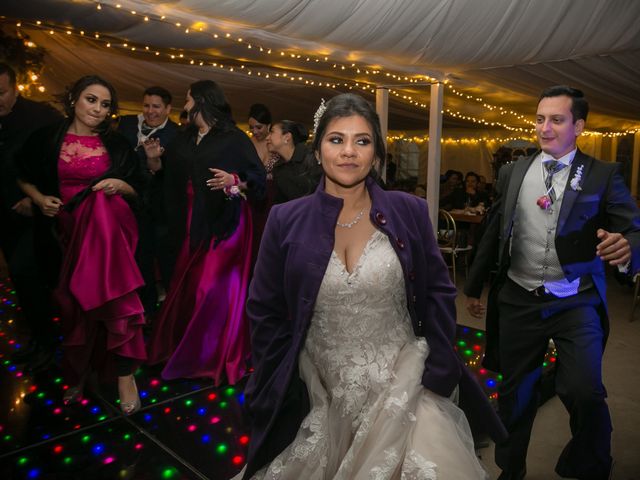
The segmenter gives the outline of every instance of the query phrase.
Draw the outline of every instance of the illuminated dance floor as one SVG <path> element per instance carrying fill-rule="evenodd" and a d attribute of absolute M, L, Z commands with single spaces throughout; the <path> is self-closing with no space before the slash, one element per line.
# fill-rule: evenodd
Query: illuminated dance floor
<path fill-rule="evenodd" d="M 54 369 L 31 377 L 22 370 L 23 365 L 11 363 L 10 354 L 21 348 L 21 342 L 25 340 L 19 329 L 20 310 L 10 283 L 2 278 L 0 287 L 0 479 L 202 479 L 225 480 L 238 472 L 244 464 L 249 440 L 249 426 L 243 415 L 243 385 L 214 387 L 208 379 L 172 381 L 161 380 L 158 368 L 143 367 L 135 373 L 143 408 L 128 418 L 120 414 L 116 385 L 102 385 L 96 380 L 88 383 L 84 399 L 80 404 L 65 406 L 61 400 L 66 386 L 59 370 Z M 484 349 L 484 333 L 480 330 L 459 326 L 456 347 L 459 353 L 473 370 L 489 397 L 495 402 L 500 377 L 481 368 L 480 363 Z M 551 376 L 556 356 L 550 350 L 545 362 L 545 376 Z"/>

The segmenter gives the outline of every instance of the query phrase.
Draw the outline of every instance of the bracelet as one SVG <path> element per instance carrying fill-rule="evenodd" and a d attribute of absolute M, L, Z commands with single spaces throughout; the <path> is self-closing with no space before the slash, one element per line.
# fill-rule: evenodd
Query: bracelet
<path fill-rule="evenodd" d="M 233 173 L 230 174 L 233 176 L 234 180 L 233 186 L 235 186 L 239 185 L 239 176 L 237 174 Z"/>

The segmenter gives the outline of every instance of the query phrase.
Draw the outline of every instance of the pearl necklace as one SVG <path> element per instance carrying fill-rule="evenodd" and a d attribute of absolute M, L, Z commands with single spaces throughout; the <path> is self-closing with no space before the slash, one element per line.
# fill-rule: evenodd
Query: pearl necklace
<path fill-rule="evenodd" d="M 337 226 L 344 228 L 351 228 L 355 225 L 360 221 L 364 214 L 364 207 L 357 215 L 352 222 L 344 223 L 337 222 Z"/>

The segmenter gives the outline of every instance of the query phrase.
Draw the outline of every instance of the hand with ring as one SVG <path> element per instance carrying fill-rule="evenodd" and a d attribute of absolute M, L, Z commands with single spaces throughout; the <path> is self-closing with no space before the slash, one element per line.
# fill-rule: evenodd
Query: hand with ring
<path fill-rule="evenodd" d="M 119 193 L 122 185 L 122 181 L 118 179 L 113 178 L 109 178 L 101 181 L 92 187 L 92 191 L 103 191 L 107 195 L 111 196 Z"/>
<path fill-rule="evenodd" d="M 223 189 L 227 186 L 230 186 L 234 184 L 234 176 L 222 170 L 213 168 L 208 168 L 213 174 L 213 178 L 208 179 L 206 182 L 207 186 L 212 190 L 219 190 Z"/>

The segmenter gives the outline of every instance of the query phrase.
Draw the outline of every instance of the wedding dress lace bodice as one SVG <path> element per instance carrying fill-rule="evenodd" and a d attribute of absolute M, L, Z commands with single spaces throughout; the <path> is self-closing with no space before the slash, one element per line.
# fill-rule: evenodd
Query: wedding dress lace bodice
<path fill-rule="evenodd" d="M 403 345 L 410 341 L 420 344 L 422 349 L 426 349 L 426 341 L 414 337 L 406 304 L 406 296 L 403 273 L 400 263 L 387 238 L 382 232 L 375 231 L 365 248 L 351 275 L 333 251 L 319 292 L 313 317 L 305 345 L 305 349 L 316 366 L 333 401 L 340 402 L 344 415 L 352 415 L 362 408 L 367 396 L 379 394 L 391 381 L 396 358 Z"/>

